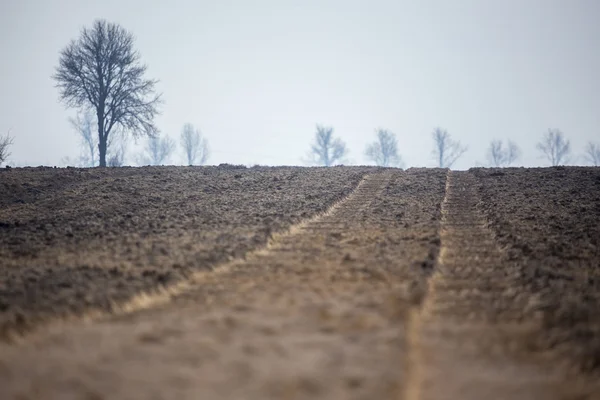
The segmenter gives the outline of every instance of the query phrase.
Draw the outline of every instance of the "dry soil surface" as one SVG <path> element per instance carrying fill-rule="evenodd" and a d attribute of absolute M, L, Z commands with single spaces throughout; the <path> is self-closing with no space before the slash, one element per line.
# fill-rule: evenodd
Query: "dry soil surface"
<path fill-rule="evenodd" d="M 367 168 L 302 169 L 296 168 L 246 168 L 226 165 L 219 167 L 175 167 L 92 169 L 69 169 L 35 168 L 0 170 L 0 338 L 8 339 L 40 326 L 41 322 L 74 315 L 91 315 L 95 310 L 114 311 L 123 307 L 126 301 L 140 302 L 134 296 L 183 281 L 199 270 L 206 270 L 265 245 L 272 233 L 286 230 L 292 225 L 323 212 L 335 202 L 352 191 L 366 172 Z"/>
<path fill-rule="evenodd" d="M 407 170 L 354 168 L 318 169 L 264 169 L 258 170 L 161 168 L 149 170 L 82 171 L 13 171 L 0 174 L 0 184 L 20 186 L 36 177 L 35 188 L 50 182 L 46 193 L 0 195 L 1 269 L 2 287 L 6 344 L 0 344 L 0 398 L 15 399 L 310 399 L 600 399 L 600 387 L 596 383 L 599 354 L 598 278 L 599 269 L 600 170 L 591 168 L 476 170 L 465 172 L 418 169 Z M 105 314 L 92 313 L 98 302 L 85 303 L 69 286 L 37 284 L 44 296 L 28 294 L 28 278 L 48 264 L 68 277 L 84 259 L 105 275 L 76 275 L 72 287 L 82 286 L 106 301 Z M 110 217 L 105 226 L 79 240 L 57 234 L 47 243 L 28 225 L 44 216 L 53 229 L 64 232 L 95 207 Z M 109 274 L 112 268 L 127 274 L 147 267 L 175 275 L 173 279 L 144 281 L 142 273 L 129 280 Z M 205 186 L 226 185 L 231 190 L 202 197 Z M 124 212 L 131 212 L 135 224 L 113 228 Z M 15 306 L 28 324 L 14 324 Z M 148 203 L 157 190 L 165 203 Z M 292 187 L 276 183 L 294 175 Z M 125 191 L 145 181 L 136 194 Z M 111 207 L 103 203 L 121 194 Z M 196 214 L 211 216 L 194 223 Z M 127 185 L 113 182 L 130 176 Z M 61 205 L 49 212 L 45 210 L 56 202 Z M 165 251 L 153 252 L 157 242 Z M 60 322 L 63 315 L 79 316 Z M 121 296 L 112 288 L 124 286 Z M 161 178 L 152 185 L 153 174 Z"/>

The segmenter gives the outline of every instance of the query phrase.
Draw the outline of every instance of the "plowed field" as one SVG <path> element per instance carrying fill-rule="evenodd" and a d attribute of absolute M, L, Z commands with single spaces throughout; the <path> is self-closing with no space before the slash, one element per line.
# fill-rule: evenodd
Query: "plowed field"
<path fill-rule="evenodd" d="M 430 169 L 397 170 L 362 167 L 310 168 L 239 168 L 226 166 L 197 168 L 49 169 L 11 169 L 0 174 L 0 399 L 481 399 L 600 399 L 600 178 L 598 168 L 476 169 L 465 172 Z"/>

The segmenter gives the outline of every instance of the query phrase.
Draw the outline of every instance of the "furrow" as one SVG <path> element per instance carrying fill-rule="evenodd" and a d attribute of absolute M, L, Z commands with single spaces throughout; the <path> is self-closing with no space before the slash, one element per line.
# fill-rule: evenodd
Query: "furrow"
<path fill-rule="evenodd" d="M 526 314 L 533 297 L 520 285 L 518 267 L 508 262 L 506 256 L 495 240 L 477 206 L 479 201 L 473 176 L 466 172 L 449 172 L 445 199 L 442 206 L 441 247 L 436 269 L 428 283 L 427 295 L 421 307 L 413 313 L 410 327 L 411 371 L 409 384 L 405 393 L 405 400 L 474 399 L 549 399 L 560 398 L 564 393 L 557 390 L 560 375 L 557 370 L 546 368 L 526 350 L 533 342 L 540 323 L 534 316 Z"/>

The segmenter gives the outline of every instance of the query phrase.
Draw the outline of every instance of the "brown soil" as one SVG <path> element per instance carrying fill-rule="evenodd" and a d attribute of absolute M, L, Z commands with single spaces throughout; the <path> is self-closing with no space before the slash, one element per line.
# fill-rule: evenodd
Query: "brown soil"
<path fill-rule="evenodd" d="M 546 338 L 549 333 L 544 325 L 544 315 L 539 312 L 539 297 L 531 288 L 544 282 L 533 282 L 527 272 L 528 266 L 519 259 L 514 259 L 512 251 L 501 245 L 482 211 L 493 196 L 482 201 L 476 189 L 481 186 L 475 175 L 467 172 L 453 172 L 449 175 L 445 201 L 442 211 L 441 249 L 437 267 L 429 282 L 428 294 L 422 306 L 413 317 L 411 340 L 413 376 L 408 392 L 408 399 L 577 399 L 600 398 L 600 388 L 593 380 L 583 375 L 571 376 L 561 363 L 565 360 L 547 349 L 540 349 L 538 343 Z"/>
<path fill-rule="evenodd" d="M 138 174 L 126 185 L 117 185 L 111 193 L 119 195 L 134 182 L 145 182 L 141 193 L 155 192 L 148 171 L 180 184 L 159 193 L 172 201 L 141 207 L 142 223 L 114 232 L 112 241 L 102 234 L 85 236 L 76 246 L 68 239 L 39 245 L 38 257 L 64 269 L 69 260 L 94 260 L 100 270 L 117 267 L 127 271 L 148 266 L 172 273 L 177 256 L 187 260 L 185 272 L 175 277 L 166 296 L 150 295 L 143 305 L 135 303 L 118 314 L 51 325 L 12 344 L 0 344 L 0 398 L 15 399 L 196 399 L 263 398 L 526 399 L 600 399 L 600 387 L 595 382 L 599 317 L 592 312 L 597 309 L 598 237 L 600 170 L 591 168 L 479 170 L 449 173 L 445 170 L 305 169 L 293 168 L 250 170 L 172 168 L 104 171 L 63 171 L 70 179 L 54 179 L 61 191 L 26 195 L 2 196 L 0 239 L 3 254 L 1 274 L 31 274 L 30 257 L 20 254 L 21 244 L 5 246 L 23 215 L 33 219 L 47 213 L 40 204 L 52 197 L 74 212 L 89 207 L 82 191 L 68 189 L 85 186 L 89 195 L 115 179 L 101 174 Z M 48 286 L 44 309 L 32 307 L 24 314 L 53 316 L 73 310 L 89 311 L 89 306 L 59 286 Z M 263 246 L 269 234 L 249 245 L 242 240 L 258 233 L 274 207 L 283 215 L 268 246 Z M 236 190 L 195 199 L 188 197 L 204 185 L 233 187 L 239 173 L 249 180 Z M 115 300 L 110 284 L 92 277 L 74 283 Z M 113 207 L 101 207 L 115 218 L 138 196 L 122 195 Z M 219 254 L 221 242 L 238 249 L 241 240 L 242 252 L 206 260 L 199 255 Z M 267 187 L 286 174 L 298 176 L 293 189 Z M 223 222 L 196 226 L 187 219 L 206 213 Z M 28 297 L 8 297 L 9 306 L 28 307 Z M 167 252 L 154 254 L 147 241 L 158 241 Z M 147 287 L 130 289 L 129 295 L 163 284 L 154 280 Z M 14 202 L 20 196 L 34 203 L 35 209 Z M 227 236 L 201 244 L 199 238 L 212 238 L 215 231 Z M 114 279 L 129 287 L 140 279 Z M 53 294 L 77 304 L 65 307 Z M 147 231 L 137 242 L 123 239 Z M 73 178 L 76 173 L 98 174 L 84 179 Z M 32 173 L 60 174 L 51 170 Z M 209 170 L 207 178 L 195 176 Z M 304 196 L 315 194 L 313 203 Z M 186 210 L 173 214 L 177 206 Z"/>
<path fill-rule="evenodd" d="M 266 244 L 272 233 L 287 229 L 293 224 L 322 212 L 353 189 L 368 169 L 364 168 L 305 169 L 299 168 L 239 168 L 225 166 L 193 168 L 172 167 L 97 169 L 73 169 L 33 168 L 2 170 L 0 176 L 0 220 L 0 339 L 35 328 L 40 321 L 66 315 L 79 314 L 95 309 L 111 310 L 134 295 L 177 282 L 190 276 L 195 270 L 208 269 Z"/>
<path fill-rule="evenodd" d="M 577 370 L 596 371 L 600 369 L 600 257 L 600 168 L 557 167 L 540 169 L 472 170 L 478 181 L 477 186 L 482 199 L 481 207 L 497 239 L 507 250 L 509 261 L 521 265 L 521 280 L 525 286 L 524 290 L 533 295 L 531 308 L 541 320 L 543 334 L 538 335 L 533 345 L 541 351 L 554 350 L 560 353 L 561 359 L 568 360 Z"/>

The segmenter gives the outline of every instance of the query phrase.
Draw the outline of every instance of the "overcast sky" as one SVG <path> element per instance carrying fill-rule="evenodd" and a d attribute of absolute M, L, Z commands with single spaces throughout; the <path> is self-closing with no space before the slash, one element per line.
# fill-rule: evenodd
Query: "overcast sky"
<path fill-rule="evenodd" d="M 148 77 L 157 79 L 165 101 L 157 123 L 162 133 L 178 139 L 182 124 L 192 122 L 208 137 L 212 153 L 209 163 L 301 165 L 314 135 L 316 123 L 330 125 L 349 146 L 351 163 L 366 164 L 364 149 L 378 126 L 395 131 L 406 166 L 433 166 L 431 130 L 439 125 L 470 148 L 455 167 L 460 169 L 485 163 L 485 150 L 493 138 L 514 139 L 523 150 L 522 165 L 545 165 L 534 146 L 548 128 L 561 128 L 570 140 L 577 156 L 590 139 L 600 143 L 600 0 L 456 0 L 452 1 L 350 0 L 169 0 L 0 0 L 0 134 L 10 130 L 15 139 L 10 161 L 22 165 L 59 165 L 64 156 L 78 156 L 78 140 L 67 119 L 75 113 L 62 105 L 51 77 L 58 63 L 59 51 L 97 18 L 117 22 L 136 36 L 136 46 L 148 67 Z M 181 151 L 171 161 L 184 162 Z"/>

